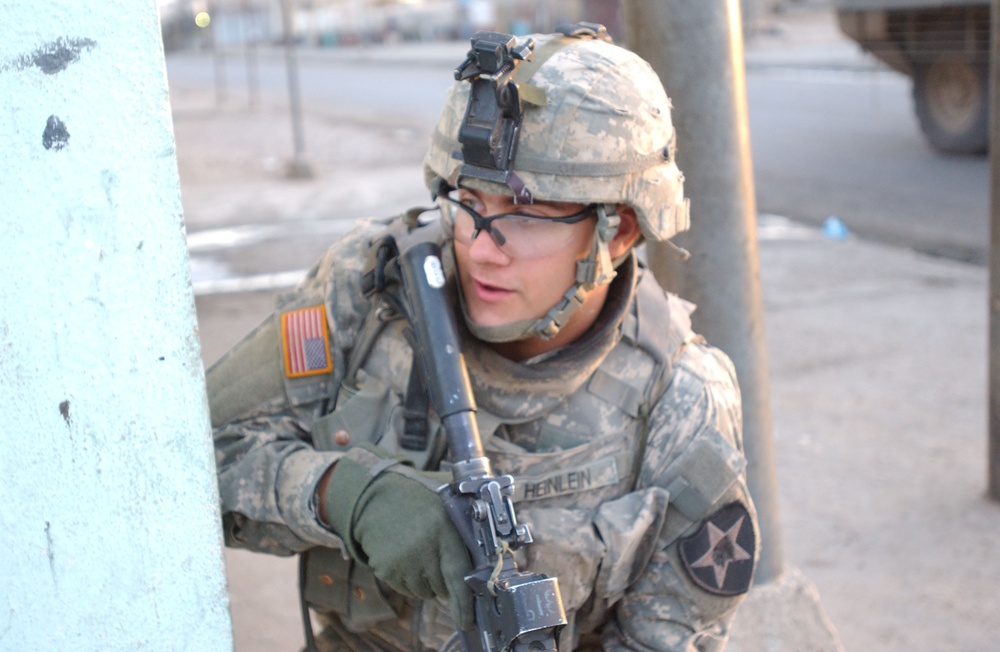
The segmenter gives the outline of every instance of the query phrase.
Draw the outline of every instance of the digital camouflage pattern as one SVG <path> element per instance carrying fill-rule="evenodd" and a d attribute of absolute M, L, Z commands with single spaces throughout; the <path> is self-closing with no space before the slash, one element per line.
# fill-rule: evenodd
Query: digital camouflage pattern
<path fill-rule="evenodd" d="M 689 228 L 688 203 L 683 194 L 683 176 L 675 162 L 676 137 L 671 120 L 671 104 L 658 78 L 648 63 L 630 51 L 600 40 L 557 35 L 531 35 L 536 42 L 535 55 L 542 63 L 536 68 L 521 64 L 531 77 L 525 79 L 520 69 L 514 76 L 526 99 L 513 169 L 536 199 L 582 203 L 626 203 L 635 208 L 644 237 L 659 242 Z M 456 188 L 461 160 L 458 134 L 468 102 L 470 84 L 457 81 L 450 90 L 424 162 L 425 182 L 434 193 L 441 179 Z M 466 180 L 470 184 L 492 192 L 511 194 L 508 188 L 480 180 Z M 541 104 L 532 104 L 533 97 L 542 97 Z"/>
<path fill-rule="evenodd" d="M 662 291 L 631 255 L 620 268 L 601 317 L 590 334 L 564 349 L 525 363 L 513 363 L 467 335 L 464 344 L 485 451 L 496 473 L 516 476 L 518 517 L 531 526 L 535 542 L 517 559 L 523 569 L 558 576 L 569 623 L 560 637 L 560 649 L 655 650 L 721 650 L 741 595 L 717 595 L 692 580 L 679 556 L 679 542 L 697 532 L 707 517 L 735 502 L 754 514 L 745 483 L 739 394 L 731 362 L 690 330 L 690 305 Z M 323 649 L 442 649 L 453 632 L 446 606 L 435 602 L 416 603 L 387 592 L 362 566 L 344 557 L 341 540 L 321 524 L 316 514 L 315 486 L 326 469 L 352 446 L 366 441 L 411 458 L 418 469 L 439 469 L 443 458 L 442 432 L 432 418 L 431 441 L 425 451 L 405 451 L 398 442 L 412 353 L 405 337 L 405 324 L 365 298 L 360 289 L 369 246 L 387 230 L 405 228 L 398 222 L 365 221 L 329 251 L 299 288 L 283 299 L 274 316 L 208 371 L 226 544 L 284 556 L 313 550 L 306 594 L 327 627 L 320 642 Z M 280 334 L 273 326 L 286 310 L 325 304 L 335 368 L 325 377 L 287 379 L 282 367 Z M 382 314 L 385 322 L 352 382 L 343 383 L 366 314 Z M 418 230 L 438 232 L 436 223 Z"/>
<path fill-rule="evenodd" d="M 601 316 L 585 336 L 560 350 L 517 364 L 465 332 L 463 341 L 484 449 L 496 474 L 513 474 L 518 517 L 531 526 L 535 542 L 517 553 L 520 568 L 558 577 L 569 624 L 560 634 L 560 650 L 721 650 L 756 559 L 757 524 L 744 479 L 739 392 L 730 360 L 691 331 L 688 304 L 661 290 L 630 253 L 618 268 Z M 318 642 L 321 650 L 454 650 L 454 629 L 444 603 L 411 601 L 386 589 L 363 564 L 350 559 L 341 540 L 317 519 L 317 482 L 330 465 L 365 442 L 410 459 L 417 469 L 438 470 L 447 462 L 443 431 L 430 414 L 428 446 L 417 452 L 401 446 L 404 404 L 413 357 L 404 322 L 380 299 L 367 299 L 360 290 L 372 243 L 385 234 L 440 240 L 450 263 L 448 220 L 418 229 L 412 219 L 363 222 L 328 252 L 298 289 L 279 300 L 276 313 L 207 372 L 227 544 L 275 554 L 306 553 L 304 597 L 326 627 Z M 651 68 L 635 55 L 596 38 L 536 35 L 535 61 L 519 68 L 516 78 L 526 103 L 513 169 L 537 199 L 632 205 L 645 238 L 662 241 L 689 226 L 682 176 L 674 161 L 675 139 L 667 96 Z M 324 305 L 334 369 L 302 378 L 284 373 L 281 315 Z M 443 181 L 456 187 L 461 161 L 457 134 L 468 100 L 468 83 L 454 84 L 424 163 L 425 179 L 434 193 Z M 492 192 L 506 191 L 481 180 L 462 180 Z"/>

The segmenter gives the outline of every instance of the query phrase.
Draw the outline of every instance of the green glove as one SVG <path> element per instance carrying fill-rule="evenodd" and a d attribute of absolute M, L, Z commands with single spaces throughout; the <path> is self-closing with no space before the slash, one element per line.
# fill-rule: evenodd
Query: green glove
<path fill-rule="evenodd" d="M 441 497 L 421 481 L 390 470 L 371 476 L 370 469 L 384 459 L 385 452 L 367 448 L 353 450 L 337 462 L 326 490 L 324 519 L 344 541 L 353 557 L 370 567 L 379 579 L 401 594 L 422 599 L 447 598 L 453 618 L 460 629 L 470 629 L 473 624 L 472 595 L 463 578 L 472 570 L 467 551 L 444 508 Z"/>

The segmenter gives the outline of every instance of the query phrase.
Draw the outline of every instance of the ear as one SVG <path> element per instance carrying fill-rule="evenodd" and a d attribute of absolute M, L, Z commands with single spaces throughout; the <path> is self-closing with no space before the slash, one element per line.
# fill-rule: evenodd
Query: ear
<path fill-rule="evenodd" d="M 620 219 L 620 224 L 617 233 L 614 237 L 608 244 L 609 252 L 610 256 L 614 259 L 625 254 L 629 249 L 635 245 L 640 235 L 640 231 L 636 214 L 633 208 L 626 204 L 617 204 L 616 209 Z"/>

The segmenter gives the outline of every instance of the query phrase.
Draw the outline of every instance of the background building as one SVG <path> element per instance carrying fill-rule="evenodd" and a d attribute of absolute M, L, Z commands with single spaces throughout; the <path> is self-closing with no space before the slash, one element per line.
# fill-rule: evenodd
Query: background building
<path fill-rule="evenodd" d="M 544 3 L 533 0 L 288 0 L 292 5 L 294 33 L 300 45 L 328 47 L 400 42 L 466 39 L 476 30 L 493 30 L 516 34 L 550 30 L 560 23 L 588 20 L 605 24 L 616 38 L 619 33 L 619 0 L 552 0 Z M 212 38 L 217 46 L 231 46 L 252 43 L 278 44 L 282 38 L 282 0 L 159 0 L 165 47 L 169 50 L 206 44 L 210 39 L 195 25 L 194 18 L 199 12 L 207 12 L 211 17 Z"/>

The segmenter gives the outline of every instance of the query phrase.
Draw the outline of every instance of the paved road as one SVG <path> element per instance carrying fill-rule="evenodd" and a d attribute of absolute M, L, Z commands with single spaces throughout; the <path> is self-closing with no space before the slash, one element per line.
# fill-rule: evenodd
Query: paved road
<path fill-rule="evenodd" d="M 834 214 L 862 236 L 960 260 L 985 262 L 988 243 L 989 190 L 989 158 L 946 156 L 932 150 L 922 137 L 912 111 L 909 80 L 895 72 L 777 68 L 752 71 L 748 77 L 748 99 L 754 167 L 759 209 L 783 215 L 815 225 Z"/>

